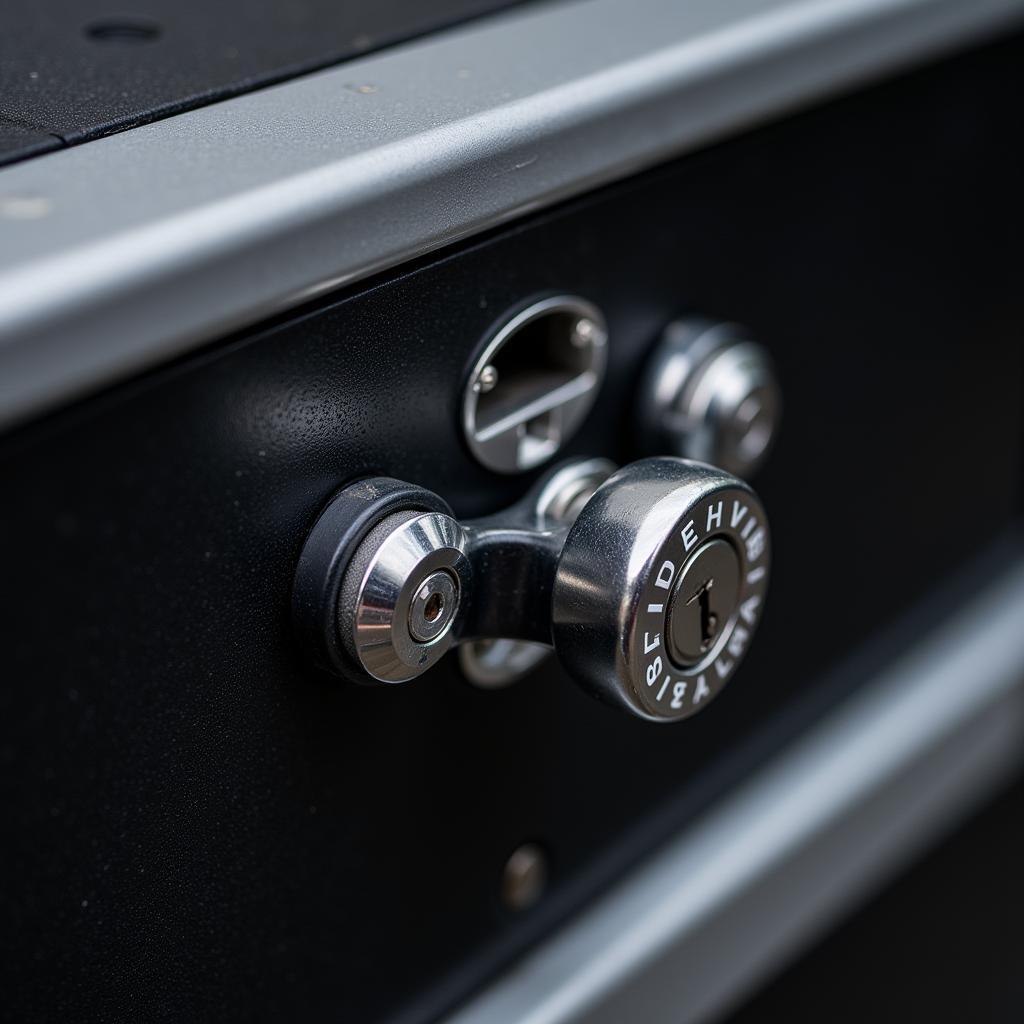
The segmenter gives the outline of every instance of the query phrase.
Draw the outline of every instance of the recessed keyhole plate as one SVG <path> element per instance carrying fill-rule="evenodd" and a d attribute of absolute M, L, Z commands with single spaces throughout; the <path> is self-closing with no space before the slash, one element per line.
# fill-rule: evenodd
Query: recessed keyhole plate
<path fill-rule="evenodd" d="M 495 333 L 471 368 L 463 400 L 463 426 L 468 445 L 480 462 L 498 472 L 513 473 L 529 470 L 551 459 L 577 429 L 593 403 L 605 371 L 607 331 L 601 311 L 581 298 L 560 296 L 539 301 L 509 319 Z"/>

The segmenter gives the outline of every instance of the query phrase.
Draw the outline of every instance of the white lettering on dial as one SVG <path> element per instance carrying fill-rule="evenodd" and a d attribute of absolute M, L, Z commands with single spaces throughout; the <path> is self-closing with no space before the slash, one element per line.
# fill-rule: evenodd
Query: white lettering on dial
<path fill-rule="evenodd" d="M 647 668 L 646 675 L 647 686 L 653 686 L 662 670 L 663 664 L 661 657 L 657 656 Z"/>
<path fill-rule="evenodd" d="M 670 588 L 675 574 L 675 566 L 673 562 L 669 560 L 665 560 L 660 568 L 655 581 L 655 586 L 666 590 Z"/>
<path fill-rule="evenodd" d="M 702 673 L 698 678 L 697 683 L 692 700 L 692 704 L 697 704 L 710 695 L 710 689 L 707 685 L 705 676 Z"/>
<path fill-rule="evenodd" d="M 685 552 L 689 552 L 699 539 L 699 537 L 694 528 L 694 521 L 690 520 L 684 527 L 681 533 Z"/>
<path fill-rule="evenodd" d="M 744 652 L 747 642 L 750 637 L 750 633 L 742 625 L 736 624 L 727 644 L 728 653 L 735 658 L 740 658 Z"/>
<path fill-rule="evenodd" d="M 740 610 L 740 615 L 748 624 L 752 626 L 756 624 L 758 611 L 761 601 L 761 596 L 756 594 L 751 596 L 741 603 Z"/>
<path fill-rule="evenodd" d="M 663 707 L 682 711 L 686 698 L 692 707 L 711 698 L 718 684 L 728 679 L 746 652 L 759 616 L 763 598 L 761 594 L 752 594 L 740 602 L 729 636 L 713 661 L 696 677 L 673 677 L 673 666 L 660 652 L 663 621 L 668 599 L 646 603 L 647 614 L 657 616 L 657 631 L 643 633 L 644 677 L 653 700 Z M 675 584 L 678 566 L 684 563 L 703 537 L 725 529 L 731 532 L 747 563 L 744 584 L 749 587 L 761 583 L 767 576 L 767 565 L 752 566 L 766 554 L 768 543 L 767 529 L 742 499 L 715 499 L 699 510 L 694 510 L 696 518 L 688 521 L 676 533 L 676 546 L 681 542 L 683 550 L 675 549 L 676 558 L 663 560 L 653 581 L 653 586 L 669 592 Z M 708 675 L 707 667 L 714 667 L 714 676 Z M 703 535 L 699 524 L 704 526 Z"/>
<path fill-rule="evenodd" d="M 754 562 L 758 560 L 764 552 L 766 543 L 766 537 L 764 527 L 758 527 L 746 540 L 746 550 L 749 561 Z"/>
<path fill-rule="evenodd" d="M 712 529 L 721 525 L 723 513 L 723 501 L 718 501 L 716 505 L 714 504 L 708 506 L 707 515 L 706 532 L 710 533 Z"/>

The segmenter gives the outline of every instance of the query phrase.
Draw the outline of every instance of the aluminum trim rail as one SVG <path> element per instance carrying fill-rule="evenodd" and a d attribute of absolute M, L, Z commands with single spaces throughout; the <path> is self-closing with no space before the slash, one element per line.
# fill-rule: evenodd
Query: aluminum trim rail
<path fill-rule="evenodd" d="M 0 426 L 11 424 L 148 368 L 318 294 L 727 135 L 754 123 L 1006 27 L 1024 15 L 1022 0 L 604 0 L 533 5 L 298 79 L 0 170 Z"/>

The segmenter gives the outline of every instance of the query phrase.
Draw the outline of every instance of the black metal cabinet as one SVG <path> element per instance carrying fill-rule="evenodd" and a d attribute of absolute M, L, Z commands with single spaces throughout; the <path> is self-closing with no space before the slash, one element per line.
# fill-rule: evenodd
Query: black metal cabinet
<path fill-rule="evenodd" d="M 0 740 L 5 813 L 6 1016 L 90 1019 L 380 1019 L 402 1008 L 425 1020 L 479 983 L 744 774 L 800 723 L 857 685 L 858 672 L 841 667 L 854 650 L 871 660 L 873 635 L 1013 529 L 1020 510 L 1024 299 L 1012 258 L 1024 226 L 1012 130 L 1022 86 L 1021 42 L 1012 40 L 767 127 L 341 294 L 6 437 L 0 450 L 4 655 Z M 549 665 L 507 690 L 486 693 L 463 682 L 452 659 L 411 685 L 382 690 L 345 685 L 308 667 L 289 630 L 290 590 L 298 551 L 321 506 L 340 485 L 363 473 L 385 473 L 435 489 L 463 516 L 499 509 L 524 492 L 532 477 L 497 477 L 476 464 L 460 440 L 457 402 L 473 357 L 488 329 L 513 306 L 551 290 L 582 295 L 602 307 L 610 328 L 608 381 L 569 453 L 634 459 L 635 385 L 644 358 L 664 323 L 682 311 L 706 313 L 747 323 L 774 355 L 787 407 L 779 445 L 756 483 L 773 518 L 777 564 L 764 622 L 742 674 L 708 712 L 681 727 L 652 727 L 590 701 Z M 500 908 L 497 889 L 504 859 L 524 840 L 542 844 L 551 858 L 552 883 L 539 908 L 517 918 Z"/>

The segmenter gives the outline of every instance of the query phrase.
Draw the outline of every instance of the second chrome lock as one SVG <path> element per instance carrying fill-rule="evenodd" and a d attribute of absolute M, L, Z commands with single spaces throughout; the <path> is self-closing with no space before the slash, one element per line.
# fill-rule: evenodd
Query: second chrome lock
<path fill-rule="evenodd" d="M 440 497 L 427 490 L 387 478 L 362 479 L 339 492 L 324 511 L 306 542 L 296 576 L 292 615 L 308 649 L 322 666 L 355 682 L 403 683 L 430 669 L 453 646 L 464 641 L 502 638 L 552 646 L 566 671 L 590 693 L 651 721 L 675 721 L 701 711 L 731 678 L 748 647 L 762 613 L 769 572 L 770 546 L 766 514 L 752 489 L 731 474 L 701 463 L 667 457 L 641 460 L 618 470 L 604 460 L 584 460 L 564 465 L 545 476 L 522 501 L 498 515 L 460 523 Z"/>

